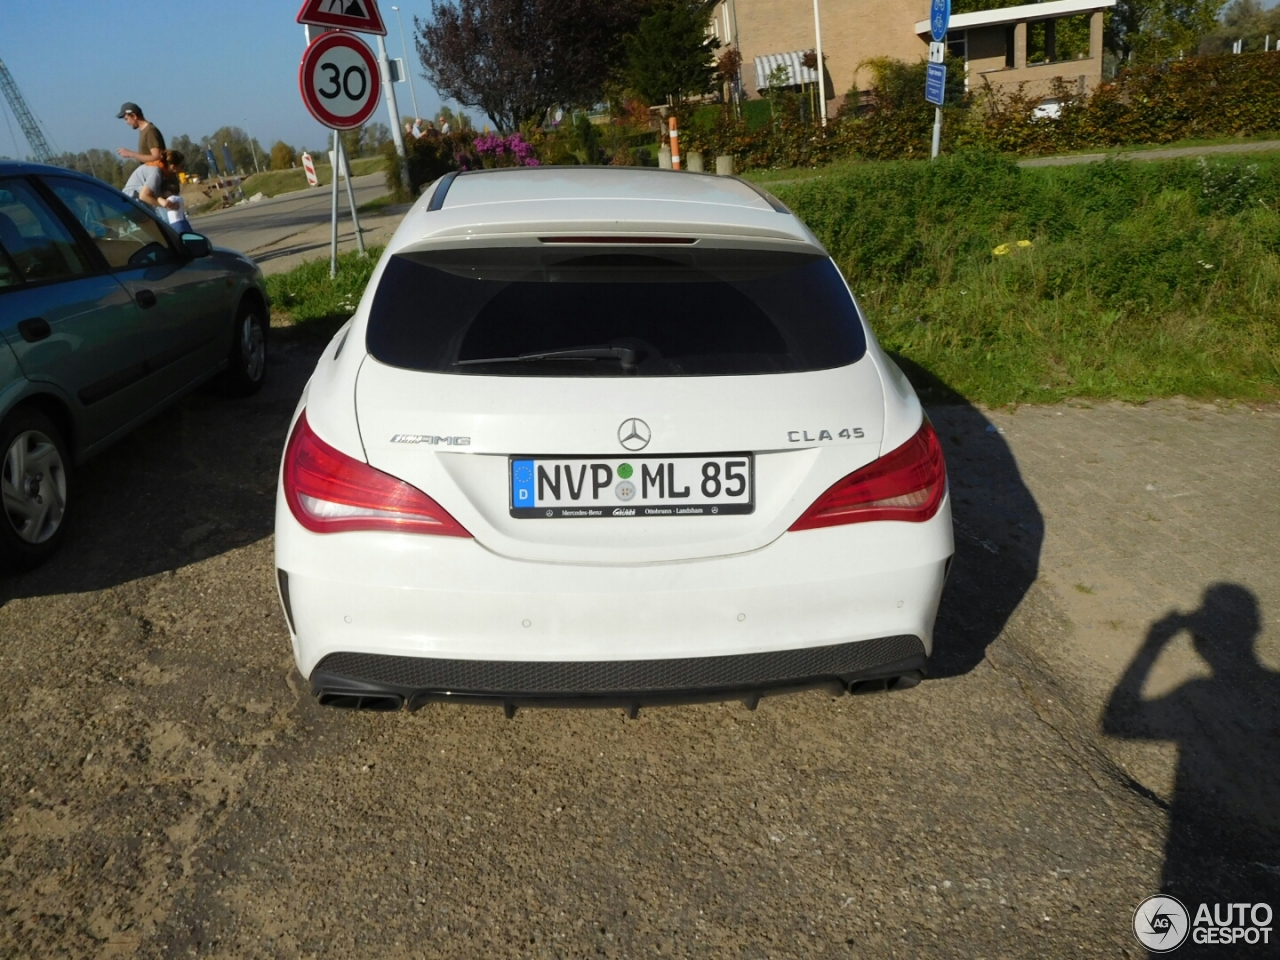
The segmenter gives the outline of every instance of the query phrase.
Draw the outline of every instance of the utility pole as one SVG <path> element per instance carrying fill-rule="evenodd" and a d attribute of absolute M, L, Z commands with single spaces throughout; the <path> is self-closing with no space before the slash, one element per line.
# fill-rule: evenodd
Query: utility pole
<path fill-rule="evenodd" d="M 396 14 L 402 38 L 402 46 L 404 53 L 405 68 L 408 73 L 408 80 L 410 84 L 411 96 L 414 108 L 414 114 L 415 120 L 419 119 L 420 115 L 416 98 L 416 90 L 414 85 L 413 72 L 410 66 L 410 62 L 407 47 L 407 42 L 403 27 L 400 10 L 399 6 L 392 6 L 391 8 Z"/>
<path fill-rule="evenodd" d="M 816 47 L 817 69 L 818 74 L 821 124 L 825 128 L 828 122 L 824 64 L 823 59 L 819 4 L 819 0 L 813 0 Z"/>
<path fill-rule="evenodd" d="M 397 152 L 400 158 L 401 180 L 406 190 L 411 190 L 408 173 L 406 151 L 394 89 L 394 85 L 391 80 L 390 66 L 384 37 L 378 34 L 377 41 L 379 62 L 385 96 L 391 121 L 391 129 Z"/>
<path fill-rule="evenodd" d="M 256 172 L 260 174 L 261 172 L 256 152 L 256 146 L 252 134 L 247 125 L 248 123 L 247 118 L 245 118 L 246 130 L 250 144 Z"/>

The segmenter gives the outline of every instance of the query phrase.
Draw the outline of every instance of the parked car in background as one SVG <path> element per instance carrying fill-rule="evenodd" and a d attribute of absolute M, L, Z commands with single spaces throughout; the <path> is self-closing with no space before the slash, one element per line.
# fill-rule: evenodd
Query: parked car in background
<path fill-rule="evenodd" d="M 515 708 L 561 702 L 639 706 L 681 700 L 741 698 L 752 706 L 761 695 L 817 684 L 836 691 L 912 686 L 926 671 L 940 595 L 954 549 L 945 468 L 937 438 L 907 380 L 879 346 L 832 258 L 802 222 L 773 198 L 736 179 L 643 169 L 558 167 L 478 171 L 446 176 L 407 215 L 383 254 L 354 317 L 324 352 L 299 404 L 283 459 L 274 530 L 279 587 L 299 669 L 323 704 L 376 710 L 471 699 Z"/>
<path fill-rule="evenodd" d="M 0 161 L 0 457 L 3 518 L 0 522 L 0 568 L 26 568 L 42 562 L 56 550 L 75 507 L 73 469 L 209 379 L 220 375 L 230 393 L 246 395 L 259 389 L 265 376 L 269 304 L 261 272 L 251 260 L 235 251 L 216 249 L 200 234 L 177 235 L 140 204 L 99 180 L 52 166 Z"/>

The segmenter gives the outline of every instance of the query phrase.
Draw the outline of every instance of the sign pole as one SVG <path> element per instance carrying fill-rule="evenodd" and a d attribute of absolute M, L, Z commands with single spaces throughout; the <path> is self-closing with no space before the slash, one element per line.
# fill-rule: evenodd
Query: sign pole
<path fill-rule="evenodd" d="M 339 152 L 341 146 L 338 129 L 333 129 L 333 162 L 331 167 L 333 180 L 332 189 L 331 246 L 331 260 L 330 279 L 336 278 L 337 272 L 338 232 L 338 214 L 339 198 L 338 177 L 340 166 L 341 156 Z"/>
<path fill-rule="evenodd" d="M 338 137 L 338 145 L 341 152 L 341 164 L 347 175 L 345 179 L 347 196 L 358 250 L 361 257 L 367 256 L 366 250 L 359 222 L 351 179 L 351 173 L 350 166 L 345 155 L 345 147 Z"/>
<path fill-rule="evenodd" d="M 942 107 L 945 101 L 946 71 L 945 57 L 946 53 L 946 42 L 951 12 L 951 0 L 931 0 L 930 13 L 930 31 L 932 40 L 926 78 L 926 100 L 935 104 L 935 119 L 932 135 L 931 160 L 936 160 L 940 152 L 943 117 Z"/>

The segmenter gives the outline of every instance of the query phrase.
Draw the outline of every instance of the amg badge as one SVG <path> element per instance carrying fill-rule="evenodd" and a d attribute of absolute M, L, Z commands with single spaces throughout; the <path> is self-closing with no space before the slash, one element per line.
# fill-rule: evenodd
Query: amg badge
<path fill-rule="evenodd" d="M 390 442 L 400 444 L 420 444 L 460 446 L 469 446 L 472 438 L 459 436 L 445 437 L 430 435 L 404 434 L 396 434 L 391 437 Z"/>

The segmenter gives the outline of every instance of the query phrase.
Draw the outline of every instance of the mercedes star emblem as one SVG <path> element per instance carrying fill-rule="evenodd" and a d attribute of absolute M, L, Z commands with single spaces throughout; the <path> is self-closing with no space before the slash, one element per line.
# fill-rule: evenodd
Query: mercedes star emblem
<path fill-rule="evenodd" d="M 618 433 L 619 442 L 628 451 L 639 451 L 647 446 L 651 438 L 651 432 L 647 423 L 637 418 L 632 418 L 623 422 L 619 428 Z"/>

